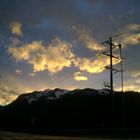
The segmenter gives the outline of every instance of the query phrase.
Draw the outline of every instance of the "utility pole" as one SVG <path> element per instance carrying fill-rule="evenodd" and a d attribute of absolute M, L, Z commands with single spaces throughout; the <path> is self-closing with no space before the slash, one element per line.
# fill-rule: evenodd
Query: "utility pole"
<path fill-rule="evenodd" d="M 112 125 L 114 125 L 114 112 L 115 114 L 114 107 L 114 99 L 113 90 L 114 92 L 113 85 L 113 74 L 114 70 L 116 74 L 116 72 L 120 72 L 121 74 L 121 82 L 122 98 L 121 100 L 122 104 L 122 109 L 121 107 L 122 115 L 122 127 L 125 128 L 125 100 L 123 90 L 123 61 L 121 60 L 126 59 L 122 57 L 122 49 L 121 44 L 116 45 L 115 43 L 114 45 L 112 39 L 115 37 L 117 37 L 123 34 L 119 34 L 117 35 L 116 35 L 112 37 L 109 38 L 109 40 L 103 42 L 102 45 L 104 44 L 108 44 L 109 46 L 109 53 L 104 51 L 105 52 L 100 53 L 98 56 L 102 54 L 108 56 L 110 59 L 110 64 L 109 66 L 105 66 L 103 67 L 110 70 L 110 83 L 109 88 L 110 86 L 110 92 L 112 95 Z M 120 60 L 120 70 L 118 70 L 114 69 L 113 64 L 113 58 L 116 58 L 114 59 Z M 114 56 L 113 54 L 113 50 L 114 48 L 118 48 L 119 50 L 119 57 Z"/>
<path fill-rule="evenodd" d="M 119 47 L 120 55 L 121 63 L 120 61 L 121 71 L 120 69 L 121 75 L 121 81 L 122 91 L 123 93 L 123 66 L 122 62 L 123 64 L 122 60 L 124 59 L 122 56 L 122 52 L 121 48 L 122 50 L 121 45 L 120 43 L 118 46 Z"/>
<path fill-rule="evenodd" d="M 109 53 L 107 52 L 103 52 L 100 54 L 98 56 L 102 54 L 108 56 L 110 59 L 110 65 L 108 66 L 103 67 L 110 70 L 110 92 L 112 95 L 114 90 L 113 89 L 113 71 L 119 72 L 117 71 L 119 70 L 114 69 L 113 66 L 113 58 L 119 60 L 119 58 L 113 55 L 113 48 L 117 46 L 113 44 L 112 41 L 112 37 L 110 37 L 109 40 L 106 41 L 101 44 L 109 44 L 110 48 L 109 46 Z"/>
<path fill-rule="evenodd" d="M 112 57 L 112 37 L 109 38 L 110 50 L 110 88 L 112 94 L 113 92 L 113 70 Z"/>
<path fill-rule="evenodd" d="M 102 45 L 104 44 L 108 44 L 109 46 L 109 53 L 104 51 L 105 52 L 100 53 L 98 56 L 102 54 L 107 56 L 110 57 L 110 64 L 109 66 L 105 66 L 103 67 L 110 70 L 110 93 L 113 93 L 114 90 L 113 85 L 113 71 L 117 72 L 121 72 L 121 79 L 122 93 L 123 91 L 123 66 L 122 61 L 124 58 L 122 57 L 121 44 L 116 45 L 115 43 L 114 45 L 112 39 L 121 35 L 122 35 L 124 34 L 119 34 L 112 37 L 109 37 L 109 40 L 103 42 Z M 121 63 L 121 68 L 122 69 L 118 70 L 114 68 L 113 67 L 113 58 L 119 60 L 121 60 L 120 65 Z M 119 51 L 120 55 L 119 57 L 113 55 L 113 49 L 115 48 L 118 47 L 120 52 Z"/>
<path fill-rule="evenodd" d="M 125 128 L 125 100 L 123 90 L 123 61 L 121 60 L 126 59 L 122 57 L 122 51 L 121 44 L 119 44 L 118 46 L 119 48 L 120 54 L 121 64 L 120 62 L 121 72 L 121 79 L 122 93 L 122 127 Z"/>

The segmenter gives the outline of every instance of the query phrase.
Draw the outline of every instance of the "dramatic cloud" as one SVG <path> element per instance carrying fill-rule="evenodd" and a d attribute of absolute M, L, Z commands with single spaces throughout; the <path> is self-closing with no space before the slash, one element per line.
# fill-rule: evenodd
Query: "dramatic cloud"
<path fill-rule="evenodd" d="M 11 75 L 12 76 L 8 75 L 6 75 L 8 76 L 1 79 L 3 80 L 0 80 L 0 105 L 4 105 L 8 104 L 16 99 L 20 94 L 25 93 L 29 93 L 35 90 L 37 90 L 39 90 L 38 88 L 35 89 L 35 87 L 33 88 L 32 88 L 30 83 L 27 83 L 27 79 L 26 82 L 25 80 L 26 84 L 23 82 L 22 84 L 15 76 Z M 39 85 L 39 83 L 37 83 L 36 88 Z M 45 89 L 43 88 L 41 89 L 40 87 L 40 90 L 41 90 Z M 47 88 L 47 87 L 48 86 L 44 87 Z"/>
<path fill-rule="evenodd" d="M 21 31 L 22 24 L 16 21 L 15 21 L 11 23 L 10 26 L 10 27 L 12 34 L 14 34 L 18 36 L 22 36 L 23 34 L 22 29 Z"/>
<path fill-rule="evenodd" d="M 34 72 L 47 70 L 51 73 L 55 73 L 60 71 L 65 67 L 70 67 L 72 63 L 73 62 L 71 62 L 74 57 L 74 55 L 71 51 L 71 44 L 64 42 L 57 38 L 58 39 L 53 40 L 46 48 L 45 45 L 41 42 L 33 41 L 32 43 L 23 45 L 24 46 L 18 47 L 10 47 L 8 50 L 9 54 L 11 54 L 17 61 L 21 61 L 23 60 L 30 64 L 32 64 Z"/>
<path fill-rule="evenodd" d="M 55 41 L 54 39 L 44 51 L 46 51 L 41 53 L 42 54 L 34 55 L 30 61 L 29 59 L 29 63 L 32 64 L 33 64 L 34 70 L 34 72 L 38 71 L 42 71 L 46 69 L 50 72 L 53 73 L 60 71 L 65 67 L 70 67 L 71 65 L 71 60 L 74 56 L 75 55 L 71 52 L 70 47 L 71 49 L 71 44 L 67 43 L 68 42 L 63 42 L 58 39 L 55 39 Z"/>
<path fill-rule="evenodd" d="M 127 33 L 125 34 L 124 34 L 120 40 L 120 41 L 123 45 L 125 47 L 129 46 L 138 45 L 140 41 L 140 24 L 128 24 L 128 25 L 124 27 L 119 31 L 122 32 Z"/>
<path fill-rule="evenodd" d="M 136 33 L 138 34 L 132 34 L 126 35 L 126 38 L 125 36 L 121 42 L 124 43 L 122 44 L 126 46 L 129 45 L 130 46 L 131 44 L 131 46 L 139 44 L 140 40 L 140 33 Z"/>
<path fill-rule="evenodd" d="M 87 48 L 93 51 L 103 51 L 104 50 L 103 46 L 102 46 L 99 44 L 97 42 L 91 35 L 88 29 L 84 28 L 80 28 L 72 27 L 78 32 L 79 36 L 79 41 L 83 43 Z"/>
<path fill-rule="evenodd" d="M 11 55 L 12 53 L 12 55 L 17 61 L 28 60 L 30 59 L 31 55 L 32 55 L 37 52 L 39 53 L 41 51 L 45 49 L 42 45 L 42 42 L 33 41 L 31 44 L 25 44 L 20 47 L 16 47 L 16 46 L 8 48 L 8 51 Z"/>
<path fill-rule="evenodd" d="M 13 89 L 7 86 L 6 84 L 2 83 L 1 82 L 0 89 L 0 104 L 3 105 L 7 104 L 16 99 L 19 94 L 19 91 L 17 89 Z"/>
<path fill-rule="evenodd" d="M 88 58 L 77 58 L 75 62 L 74 61 L 75 66 L 79 68 L 79 70 L 83 71 L 87 71 L 89 73 L 99 73 L 103 72 L 106 66 L 109 66 L 110 62 L 110 59 L 109 58 L 105 56 L 103 56 L 96 58 L 92 59 Z M 121 61 L 119 60 L 113 59 L 113 63 L 114 65 L 119 63 Z"/>
<path fill-rule="evenodd" d="M 80 68 L 78 69 L 82 71 L 86 71 L 89 73 L 98 73 L 102 72 L 105 68 L 104 67 L 109 65 L 110 64 L 110 60 L 109 57 L 103 56 L 92 58 L 77 58 L 71 50 L 72 47 L 71 44 L 65 41 L 61 41 L 59 38 L 55 39 L 46 47 L 45 46 L 42 42 L 34 41 L 32 43 L 28 44 L 24 44 L 20 47 L 14 46 L 9 47 L 8 49 L 8 53 L 12 55 L 17 61 L 25 61 L 29 64 L 33 65 L 33 71 L 35 72 L 47 70 L 51 73 L 55 73 L 60 71 L 65 67 L 71 67 L 73 63 L 74 65 L 74 66 Z M 120 62 L 119 60 L 113 59 L 113 63 L 116 64 Z M 80 77 L 80 75 L 75 75 L 75 77 Z M 81 79 L 85 79 L 83 76 Z M 31 76 L 35 76 L 33 75 L 31 74 Z"/>
<path fill-rule="evenodd" d="M 82 77 L 81 72 L 75 72 L 74 75 L 74 79 L 77 81 L 87 81 L 89 79 L 85 76 L 83 76 Z"/>

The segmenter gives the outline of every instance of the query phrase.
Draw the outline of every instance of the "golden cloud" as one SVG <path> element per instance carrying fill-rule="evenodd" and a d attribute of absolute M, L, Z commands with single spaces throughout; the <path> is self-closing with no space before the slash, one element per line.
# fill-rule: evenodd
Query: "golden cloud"
<path fill-rule="evenodd" d="M 10 24 L 10 28 L 13 35 L 14 34 L 18 36 L 22 36 L 23 34 L 22 29 L 21 31 L 22 24 L 16 21 L 14 21 Z"/>
<path fill-rule="evenodd" d="M 33 66 L 33 72 L 35 72 L 47 70 L 51 73 L 55 73 L 60 71 L 64 68 L 67 67 L 71 67 L 73 63 L 74 65 L 74 66 L 79 68 L 80 71 L 85 71 L 89 73 L 98 73 L 102 72 L 105 68 L 104 67 L 109 65 L 110 64 L 110 60 L 109 57 L 103 56 L 97 57 L 93 59 L 94 58 L 80 58 L 76 57 L 72 51 L 71 52 L 72 47 L 73 46 L 69 43 L 65 41 L 62 41 L 58 38 L 57 38 L 53 40 L 52 41 L 47 47 L 40 41 L 34 41 L 28 44 L 23 44 L 19 47 L 15 46 L 17 45 L 12 45 L 12 46 L 8 48 L 8 53 L 12 55 L 17 61 L 25 61 Z M 116 64 L 120 62 L 113 59 L 113 64 Z M 16 40 L 14 44 L 15 44 L 19 41 Z M 92 42 L 93 44 L 95 43 L 93 42 Z"/>
<path fill-rule="evenodd" d="M 5 105 L 16 99 L 18 95 L 18 93 L 17 89 L 12 88 L 8 86 L 4 83 L 0 82 L 0 94 L 1 92 L 0 97 L 0 105 Z"/>
<path fill-rule="evenodd" d="M 74 55 L 71 51 L 71 49 L 70 51 L 71 45 L 69 43 L 60 41 L 59 39 L 54 39 L 56 40 L 53 40 L 45 50 L 41 54 L 35 55 L 29 60 L 29 63 L 33 65 L 34 69 L 34 72 L 38 71 L 42 71 L 46 69 L 50 72 L 53 73 L 60 71 L 65 67 L 70 67 L 71 65 L 71 60 L 74 56 Z"/>
<path fill-rule="evenodd" d="M 8 48 L 8 53 L 11 54 L 12 54 L 12 55 L 17 61 L 28 60 L 30 59 L 31 55 L 35 55 L 33 54 L 37 52 L 39 53 L 39 52 L 44 50 L 44 47 L 42 46 L 42 42 L 33 41 L 31 44 L 25 44 L 20 47 L 13 46 Z"/>
<path fill-rule="evenodd" d="M 137 34 L 129 34 L 124 37 L 121 41 L 124 46 L 131 45 L 135 45 L 139 44 L 140 40 L 140 33 L 135 33 Z"/>
<path fill-rule="evenodd" d="M 85 46 L 89 49 L 93 51 L 103 51 L 104 49 L 101 45 L 97 43 L 95 39 L 93 38 L 88 30 L 84 28 L 79 28 L 81 29 L 77 29 L 77 30 L 79 34 L 79 42 L 80 40 L 83 44 L 84 43 Z"/>
<path fill-rule="evenodd" d="M 129 45 L 130 46 L 131 44 L 131 46 L 139 44 L 140 40 L 140 24 L 129 24 L 127 25 L 120 30 L 119 31 L 119 32 L 123 32 L 126 33 L 126 34 L 122 36 L 119 42 L 121 42 L 124 47 L 127 47 Z"/>
<path fill-rule="evenodd" d="M 75 72 L 74 75 L 74 79 L 77 81 L 87 81 L 89 79 L 85 76 L 83 76 L 82 77 L 81 72 Z"/>
<path fill-rule="evenodd" d="M 74 61 L 74 65 L 79 68 L 79 70 L 83 71 L 87 71 L 89 73 L 100 73 L 104 71 L 105 67 L 105 66 L 109 66 L 110 62 L 110 59 L 109 58 L 105 56 L 102 56 L 95 59 L 85 58 L 78 58 Z M 116 61 L 116 59 L 113 59 L 113 63 L 114 65 L 119 63 L 120 61 L 121 60 Z"/>
<path fill-rule="evenodd" d="M 9 54 L 11 54 L 17 61 L 21 61 L 23 60 L 27 62 L 28 63 L 33 65 L 33 68 L 34 72 L 47 70 L 51 73 L 59 72 L 60 71 L 65 67 L 70 67 L 72 63 L 73 62 L 71 62 L 74 57 L 74 55 L 71 51 L 71 44 L 64 42 L 57 38 L 58 39 L 53 40 L 48 46 L 49 47 L 45 47 L 42 42 L 33 41 L 32 43 L 23 45 L 20 47 L 10 47 L 8 50 Z"/>

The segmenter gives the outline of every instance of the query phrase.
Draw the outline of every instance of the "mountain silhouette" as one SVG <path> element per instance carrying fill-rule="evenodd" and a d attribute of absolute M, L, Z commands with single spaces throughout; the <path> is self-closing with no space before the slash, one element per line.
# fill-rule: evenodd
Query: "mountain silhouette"
<path fill-rule="evenodd" d="M 64 129 L 62 130 L 73 129 L 84 129 L 93 130 L 101 128 L 105 129 L 106 128 L 122 128 L 124 122 L 122 115 L 125 114 L 125 128 L 133 128 L 140 127 L 140 94 L 136 92 L 123 92 L 125 93 L 118 92 L 114 92 L 112 95 L 109 91 L 103 90 L 98 90 L 86 88 L 87 89 L 76 89 L 71 91 L 57 88 L 58 89 L 51 90 L 37 91 L 30 93 L 20 95 L 16 100 L 9 104 L 0 108 L 0 129 L 14 129 L 18 130 L 22 129 L 26 130 L 27 129 L 33 130 L 34 129 L 41 130 Z"/>

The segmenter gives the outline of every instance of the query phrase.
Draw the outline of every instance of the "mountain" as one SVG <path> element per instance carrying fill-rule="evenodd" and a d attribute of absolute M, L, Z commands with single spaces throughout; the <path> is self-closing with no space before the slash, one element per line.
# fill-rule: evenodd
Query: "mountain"
<path fill-rule="evenodd" d="M 47 100 L 45 101 L 56 99 L 62 98 L 61 97 L 69 92 L 69 90 L 66 90 L 57 88 L 53 90 L 47 89 L 43 91 L 35 91 L 31 93 L 25 94 L 20 95 L 14 102 L 23 102 L 31 104 L 34 102 L 41 100 Z"/>
<path fill-rule="evenodd" d="M 45 101 L 46 102 L 50 100 L 55 100 L 63 98 L 67 96 L 73 96 L 73 95 L 75 96 L 80 95 L 78 96 L 87 95 L 91 96 L 96 95 L 108 94 L 106 90 L 96 90 L 88 88 L 84 89 L 76 89 L 71 91 L 69 90 L 61 89 L 57 88 L 52 90 L 48 89 L 47 89 L 43 91 L 35 91 L 31 93 L 28 93 L 20 95 L 12 104 L 19 103 L 23 103 L 30 104 L 41 101 Z"/>
<path fill-rule="evenodd" d="M 123 93 L 119 92 L 114 92 L 114 94 L 109 93 L 105 90 L 96 90 L 87 88 L 85 89 L 77 89 L 72 91 L 61 89 L 55 88 L 57 89 L 51 90 L 37 91 L 30 93 L 20 95 L 17 99 L 8 105 L 4 106 L 5 107 L 0 108 L 0 129 L 17 129 L 21 130 L 22 129 L 26 130 L 28 129 L 33 130 L 35 129 L 40 130 L 64 129 L 86 129 L 109 128 L 121 128 L 125 124 L 126 129 L 127 128 L 140 127 L 140 94 L 135 92 L 127 92 Z"/>

